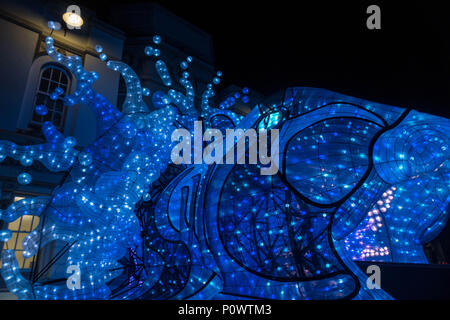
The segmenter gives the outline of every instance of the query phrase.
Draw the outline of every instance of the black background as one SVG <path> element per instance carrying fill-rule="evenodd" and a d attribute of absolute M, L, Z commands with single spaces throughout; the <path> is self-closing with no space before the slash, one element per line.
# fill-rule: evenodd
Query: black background
<path fill-rule="evenodd" d="M 215 51 L 216 67 L 224 72 L 223 85 L 234 83 L 241 86 L 247 86 L 266 95 L 286 87 L 299 86 L 319 87 L 378 102 L 417 109 L 424 112 L 449 117 L 450 88 L 450 22 L 444 1 L 435 2 L 429 1 L 306 1 L 302 0 L 290 1 L 177 1 L 165 0 L 156 2 L 212 35 Z M 113 24 L 108 17 L 108 6 L 114 3 L 133 3 L 146 1 L 111 0 L 107 1 L 80 1 L 80 3 L 95 10 L 99 18 Z M 371 3 L 381 7 L 381 30 L 369 30 L 366 26 L 367 15 L 366 10 Z"/>

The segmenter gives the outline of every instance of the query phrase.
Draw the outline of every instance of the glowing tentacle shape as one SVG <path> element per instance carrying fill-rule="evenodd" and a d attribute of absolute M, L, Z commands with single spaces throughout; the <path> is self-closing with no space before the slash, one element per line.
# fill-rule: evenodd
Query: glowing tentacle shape
<path fill-rule="evenodd" d="M 190 74 L 184 71 L 183 76 L 180 80 L 181 85 L 186 89 L 186 95 L 174 89 L 169 89 L 167 94 L 168 102 L 173 104 L 178 107 L 179 111 L 183 114 L 188 114 L 195 115 L 196 113 L 194 102 L 195 95 L 194 90 L 191 83 L 187 79 Z M 161 80 L 165 86 L 170 88 L 172 86 L 172 82 L 166 63 L 162 59 L 158 59 L 155 63 L 156 70 Z M 156 49 L 148 45 L 145 49 L 145 55 L 150 56 L 159 57 L 160 53 L 159 49 Z M 158 35 L 154 37 L 153 41 L 156 45 L 161 43 L 161 37 Z M 188 63 L 184 61 L 181 64 L 183 69 L 187 69 Z M 193 58 L 188 57 L 187 61 L 191 62 Z"/>
<path fill-rule="evenodd" d="M 186 91 L 186 99 L 188 104 L 193 106 L 194 104 L 195 95 L 193 86 L 191 82 L 189 81 L 187 77 L 184 77 L 179 79 L 179 81 Z"/>
<path fill-rule="evenodd" d="M 0 212 L 0 219 L 8 223 L 10 223 L 14 221 L 20 217 L 24 215 L 32 215 L 39 216 L 45 208 L 49 202 L 50 198 L 45 196 L 41 196 L 43 197 L 38 197 L 26 199 L 19 200 L 12 204 L 5 210 Z"/>
<path fill-rule="evenodd" d="M 186 94 L 184 95 L 181 93 L 174 90 L 173 89 L 169 90 L 168 95 L 172 103 L 181 108 L 180 112 L 184 114 L 197 115 L 197 111 L 194 104 L 195 96 L 194 89 L 191 82 L 188 80 L 189 74 L 187 71 L 185 71 L 182 78 L 179 79 L 180 84 L 185 88 Z"/>
<path fill-rule="evenodd" d="M 222 74 L 219 70 L 214 78 L 213 77 L 212 83 L 207 84 L 207 88 L 206 89 L 203 93 L 201 99 L 201 107 L 202 113 L 205 117 L 206 116 L 210 115 L 212 112 L 210 104 L 210 98 L 214 97 L 215 93 L 213 89 L 213 84 L 217 86 L 220 82 L 220 78 Z"/>
<path fill-rule="evenodd" d="M 190 62 L 192 62 L 192 57 L 188 57 L 187 59 L 180 64 L 182 69 L 185 70 L 182 74 L 182 76 L 179 80 L 180 83 L 185 89 L 186 94 L 184 95 L 179 94 L 173 95 L 173 92 L 172 94 L 174 99 L 176 100 L 181 99 L 184 101 L 183 106 L 187 106 L 189 111 L 193 114 L 197 114 L 194 104 L 195 98 L 195 92 L 192 83 L 188 79 L 190 75 L 188 71 L 187 70 Z"/>
<path fill-rule="evenodd" d="M 134 71 L 130 67 L 124 63 L 119 61 L 107 61 L 107 67 L 115 71 L 120 72 L 125 81 L 126 85 L 127 93 L 125 100 L 122 107 L 122 113 L 126 115 L 138 113 L 149 113 L 149 110 L 142 98 L 142 89 L 140 81 L 138 77 Z"/>
<path fill-rule="evenodd" d="M 156 67 L 156 69 L 164 85 L 169 87 L 170 86 L 172 85 L 172 82 L 167 66 L 164 61 L 160 60 L 158 60 L 155 65 Z"/>
<path fill-rule="evenodd" d="M 182 93 L 171 88 L 168 92 L 168 95 L 170 102 L 177 106 L 182 114 L 196 115 L 197 113 L 194 103 L 195 98 L 195 94 L 194 89 L 191 82 L 188 80 L 189 74 L 186 70 L 182 76 L 179 80 L 180 83 L 185 89 L 186 94 L 182 94 Z"/>
<path fill-rule="evenodd" d="M 20 161 L 23 166 L 30 166 L 33 162 L 33 160 L 38 160 L 47 168 L 52 171 L 66 171 L 73 165 L 79 152 L 75 148 L 75 139 L 72 137 L 65 138 L 62 134 L 61 135 L 51 122 L 45 122 L 42 126 L 42 131 L 48 142 L 44 144 L 25 146 L 20 146 L 8 141 L 0 141 L 0 161 L 2 161 L 8 156 L 9 156 L 16 160 Z"/>
<path fill-rule="evenodd" d="M 15 254 L 15 250 L 4 250 L 1 255 L 2 259 L 2 267 L 0 271 L 3 278 L 6 286 L 10 292 L 16 295 L 19 299 L 24 300 L 28 300 L 33 299 L 33 291 L 29 281 L 24 278 L 20 273 L 18 263 Z"/>
<path fill-rule="evenodd" d="M 3 250 L 1 255 L 2 263 L 1 274 L 9 291 L 17 295 L 19 299 L 32 299 L 33 297 L 31 285 L 20 273 L 18 264 L 14 250 Z M 40 216 L 47 205 L 49 201 L 49 197 L 37 197 L 33 199 L 23 199 L 14 203 L 0 214 L 0 219 L 9 223 L 24 215 L 29 215 Z M 6 236 L 2 237 L 2 241 L 8 241 L 12 235 L 10 231 Z M 28 248 L 24 247 L 25 252 L 27 252 Z"/>

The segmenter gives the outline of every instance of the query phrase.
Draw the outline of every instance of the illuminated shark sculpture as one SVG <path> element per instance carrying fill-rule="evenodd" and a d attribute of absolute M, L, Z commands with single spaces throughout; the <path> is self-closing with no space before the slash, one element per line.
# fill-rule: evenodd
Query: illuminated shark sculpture
<path fill-rule="evenodd" d="M 75 93 L 64 98 L 66 105 L 85 104 L 96 114 L 98 139 L 82 151 L 75 149 L 76 141 L 59 133 L 50 122 L 41 127 L 48 143 L 31 146 L 20 146 L 4 141 L 0 141 L 0 158 L 13 157 L 26 167 L 38 160 L 50 170 L 70 172 L 63 184 L 54 190 L 51 196 L 19 200 L 2 212 L 0 218 L 9 223 L 24 215 L 46 217 L 23 241 L 24 257 L 36 255 L 41 247 L 54 240 L 66 241 L 68 250 L 66 265 L 79 267 L 80 288 L 69 288 L 65 282 L 46 284 L 26 279 L 20 274 L 14 250 L 3 250 L 1 273 L 9 290 L 21 299 L 229 299 L 252 298 L 279 299 L 391 299 L 383 290 L 369 290 L 366 286 L 367 275 L 360 271 L 353 260 L 428 263 L 421 246 L 438 235 L 448 219 L 450 165 L 449 160 L 450 120 L 407 109 L 378 104 L 316 88 L 288 88 L 279 102 L 270 106 L 257 105 L 244 119 L 229 109 L 241 95 L 219 104 L 221 108 L 210 107 L 214 86 L 220 82 L 220 71 L 202 94 L 199 107 L 195 108 L 195 93 L 187 70 L 192 57 L 182 62 L 179 82 L 186 92 L 171 89 L 172 79 L 158 49 L 148 46 L 144 52 L 154 59 L 156 69 L 168 92 L 153 92 L 153 111 L 149 110 L 142 97 L 149 94 L 131 68 L 122 62 L 108 61 L 106 66 L 122 74 L 127 87 L 127 95 L 121 112 L 91 87 L 99 75 L 83 70 L 81 57 L 61 55 L 54 47 L 52 37 L 46 39 L 47 54 L 72 72 L 78 83 Z M 209 128 L 280 129 L 280 167 L 277 176 L 259 175 L 259 165 L 170 165 L 171 133 L 178 127 L 191 128 L 198 118 Z M 8 241 L 12 232 L 3 229 L 0 240 Z M 24 175 L 18 180 L 28 184 L 30 177 Z M 106 61 L 107 57 L 99 47 L 100 59 Z M 154 36 L 154 43 L 159 44 L 162 38 Z"/>

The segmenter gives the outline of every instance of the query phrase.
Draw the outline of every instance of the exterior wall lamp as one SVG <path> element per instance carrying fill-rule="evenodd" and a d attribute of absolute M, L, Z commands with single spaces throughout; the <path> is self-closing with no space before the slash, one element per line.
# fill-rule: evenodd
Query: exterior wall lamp
<path fill-rule="evenodd" d="M 60 22 L 56 21 L 50 21 L 48 22 L 48 26 L 51 30 L 50 36 L 54 32 L 52 31 L 64 29 L 64 35 L 65 37 L 66 33 L 67 30 L 80 29 L 84 22 L 81 16 L 81 11 L 79 6 L 75 5 L 71 5 L 67 7 L 66 11 L 62 16 L 63 22 L 64 20 L 65 24 L 63 27 Z"/>
<path fill-rule="evenodd" d="M 76 5 L 71 5 L 67 8 L 66 13 L 64 13 L 62 17 L 67 26 L 68 29 L 80 29 L 84 22 L 81 16 L 81 12 L 80 8 Z"/>

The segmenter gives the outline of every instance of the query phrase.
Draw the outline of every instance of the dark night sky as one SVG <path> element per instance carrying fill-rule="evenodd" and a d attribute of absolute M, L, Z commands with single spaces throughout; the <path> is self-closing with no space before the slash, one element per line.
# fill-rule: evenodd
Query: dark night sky
<path fill-rule="evenodd" d="M 270 1 L 173 1 L 165 0 L 158 3 L 212 35 L 215 49 L 216 67 L 224 72 L 224 84 L 235 83 L 268 94 L 285 87 L 298 86 L 320 87 L 379 102 L 418 109 L 425 112 L 450 117 L 449 107 L 450 101 L 450 23 L 443 3 L 433 4 L 428 1 L 394 1 L 387 2 L 373 1 Z M 382 12 L 382 30 L 367 30 L 366 25 L 366 7 L 371 4 L 379 4 Z M 100 19 L 109 20 L 102 15 L 105 2 L 90 2 L 89 6 L 95 10 Z M 106 3 L 126 1 L 111 0 Z"/>

